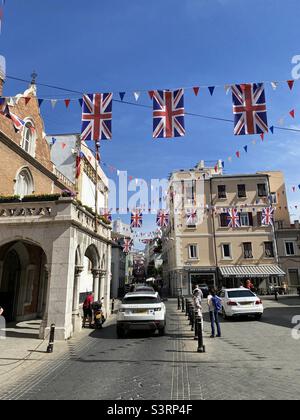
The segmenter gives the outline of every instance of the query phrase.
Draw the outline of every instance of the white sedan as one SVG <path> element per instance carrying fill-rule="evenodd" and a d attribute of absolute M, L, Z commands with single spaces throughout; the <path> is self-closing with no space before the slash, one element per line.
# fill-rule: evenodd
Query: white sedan
<path fill-rule="evenodd" d="M 260 319 L 262 315 L 264 310 L 262 302 L 260 298 L 254 293 L 248 289 L 244 288 L 234 288 L 230 289 L 224 289 L 220 292 L 219 296 L 222 300 L 222 309 L 221 309 L 224 320 L 229 317 L 234 317 L 244 315 L 253 315 L 256 319 Z"/>
<path fill-rule="evenodd" d="M 132 292 L 126 294 L 123 299 L 118 312 L 116 331 L 119 338 L 124 337 L 126 331 L 131 330 L 151 330 L 153 331 L 158 330 L 160 336 L 165 335 L 166 316 L 166 309 L 165 305 L 161 300 L 157 292 Z"/>

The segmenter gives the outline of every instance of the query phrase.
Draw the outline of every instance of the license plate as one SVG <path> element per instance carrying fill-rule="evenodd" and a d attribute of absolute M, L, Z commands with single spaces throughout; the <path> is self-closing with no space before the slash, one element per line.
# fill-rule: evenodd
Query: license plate
<path fill-rule="evenodd" d="M 137 309 L 136 308 L 135 313 L 146 314 L 148 313 L 148 310 L 146 309 Z"/>
<path fill-rule="evenodd" d="M 240 302 L 240 305 L 252 305 L 252 302 Z"/>

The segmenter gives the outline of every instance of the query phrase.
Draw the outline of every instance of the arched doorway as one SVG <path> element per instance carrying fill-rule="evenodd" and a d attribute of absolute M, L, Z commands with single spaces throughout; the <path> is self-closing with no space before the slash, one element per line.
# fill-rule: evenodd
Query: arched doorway
<path fill-rule="evenodd" d="M 0 249 L 0 304 L 5 310 L 4 314 L 7 322 L 14 321 L 28 320 L 42 317 L 46 306 L 46 299 L 47 285 L 48 281 L 46 267 L 46 256 L 44 252 L 40 247 L 25 241 L 16 241 L 3 245 Z"/>

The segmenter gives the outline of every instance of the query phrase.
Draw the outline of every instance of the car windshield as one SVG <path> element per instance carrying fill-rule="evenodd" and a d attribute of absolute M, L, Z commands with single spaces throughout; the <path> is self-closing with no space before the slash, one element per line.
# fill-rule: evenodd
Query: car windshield
<path fill-rule="evenodd" d="M 125 298 L 124 298 L 122 302 L 124 304 L 151 304 L 160 303 L 161 301 L 159 297 L 153 296 L 130 296 Z"/>
<path fill-rule="evenodd" d="M 236 291 L 228 291 L 228 297 L 231 298 L 236 298 L 251 297 L 255 297 L 255 295 L 249 290 L 238 290 Z"/>

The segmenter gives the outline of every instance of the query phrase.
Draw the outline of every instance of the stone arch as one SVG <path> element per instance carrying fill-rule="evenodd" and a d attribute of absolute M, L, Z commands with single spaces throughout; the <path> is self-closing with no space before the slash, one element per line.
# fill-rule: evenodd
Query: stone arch
<path fill-rule="evenodd" d="M 6 310 L 6 321 L 35 319 L 42 316 L 45 306 L 47 282 L 46 270 L 47 258 L 45 253 L 41 246 L 34 244 L 29 241 L 16 240 L 5 243 L 0 246 L 0 300 L 2 305 Z"/>
<path fill-rule="evenodd" d="M 93 244 L 92 244 L 87 247 L 87 248 L 84 255 L 85 256 L 91 261 L 93 270 L 101 268 L 100 267 L 100 257 L 97 249 L 95 245 Z"/>

